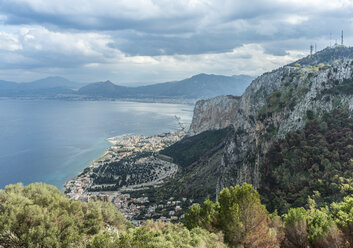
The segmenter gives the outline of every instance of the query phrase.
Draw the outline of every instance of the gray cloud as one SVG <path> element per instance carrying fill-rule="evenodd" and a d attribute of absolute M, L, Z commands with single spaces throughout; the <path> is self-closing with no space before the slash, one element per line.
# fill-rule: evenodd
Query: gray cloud
<path fill-rule="evenodd" d="M 32 69 L 37 74 L 23 73 L 23 75 L 38 75 L 44 71 L 77 77 L 82 74 L 82 80 L 92 79 L 92 73 L 98 78 L 105 75 L 113 80 L 132 81 L 145 78 L 151 81 L 159 81 L 163 78 L 171 78 L 200 72 L 229 73 L 260 73 L 282 63 L 296 59 L 299 54 L 306 54 L 311 43 L 317 43 L 319 50 L 329 45 L 329 33 L 333 35 L 333 43 L 338 36 L 341 29 L 345 30 L 346 44 L 353 40 L 353 35 L 349 32 L 352 28 L 353 5 L 350 1 L 338 0 L 329 1 L 321 0 L 312 1 L 298 0 L 252 0 L 248 1 L 220 0 L 182 0 L 178 1 L 166 0 L 94 0 L 90 1 L 78 0 L 63 0 L 59 1 L 49 0 L 0 0 L 0 54 L 2 58 L 0 65 L 3 75 L 11 75 L 12 70 L 27 72 Z M 247 70 L 252 62 L 257 65 L 256 56 L 272 57 L 277 63 L 268 63 L 260 69 Z M 222 67 L 209 64 L 209 57 L 221 59 L 230 63 L 218 62 Z M 234 63 L 242 62 L 242 66 L 237 65 L 235 70 Z M 198 68 L 190 63 L 199 63 Z M 233 59 L 227 58 L 234 55 Z"/>

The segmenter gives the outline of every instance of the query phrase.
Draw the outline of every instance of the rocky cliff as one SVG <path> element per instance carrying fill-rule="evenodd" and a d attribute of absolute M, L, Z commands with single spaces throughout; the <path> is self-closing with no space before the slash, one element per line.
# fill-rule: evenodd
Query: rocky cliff
<path fill-rule="evenodd" d="M 353 74 L 353 59 L 342 59 L 330 65 L 310 66 L 286 66 L 265 74 L 255 79 L 240 98 L 233 123 L 235 131 L 234 136 L 228 138 L 218 169 L 217 195 L 223 187 L 247 182 L 259 187 L 261 178 L 261 168 L 265 155 L 274 141 L 283 137 L 288 132 L 302 128 L 306 123 L 308 114 L 319 115 L 341 106 L 348 106 L 351 111 L 353 107 L 353 83 L 352 78 Z"/>
<path fill-rule="evenodd" d="M 304 58 L 299 61 L 264 74 L 253 81 L 241 97 L 232 99 L 223 96 L 204 101 L 199 101 L 195 107 L 193 120 L 189 134 L 197 134 L 205 130 L 211 130 L 223 128 L 231 124 L 234 128 L 234 134 L 226 138 L 222 147 L 222 152 L 218 152 L 217 159 L 212 152 L 207 159 L 214 162 L 215 169 L 214 176 L 217 177 L 217 195 L 222 188 L 247 182 L 259 187 L 261 183 L 261 170 L 265 156 L 274 142 L 283 137 L 289 132 L 303 128 L 308 119 L 308 115 L 319 116 L 334 109 L 346 106 L 353 111 L 353 57 L 352 48 L 341 47 L 327 48 L 311 56 Z M 203 158 L 203 163 L 208 160 Z"/>
<path fill-rule="evenodd" d="M 225 128 L 233 124 L 238 104 L 240 97 L 229 95 L 226 96 L 219 96 L 206 100 L 201 100 L 197 101 L 195 105 L 192 123 L 189 130 L 188 135 L 195 135 L 207 130 L 216 130 L 220 129 Z"/>

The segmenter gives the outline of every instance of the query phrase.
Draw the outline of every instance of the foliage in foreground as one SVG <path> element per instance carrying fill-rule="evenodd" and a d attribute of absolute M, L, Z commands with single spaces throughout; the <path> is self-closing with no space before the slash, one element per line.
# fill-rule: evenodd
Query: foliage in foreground
<path fill-rule="evenodd" d="M 224 241 L 233 247 L 279 247 L 279 238 L 275 228 L 275 222 L 271 221 L 264 205 L 261 204 L 259 195 L 252 185 L 244 183 L 242 186 L 237 186 L 223 189 L 218 198 L 218 202 L 214 203 L 209 200 L 205 201 L 202 207 L 197 204 L 193 205 L 186 217 L 186 224 L 188 228 L 202 227 L 210 231 L 219 232 L 224 233 Z"/>
<path fill-rule="evenodd" d="M 256 247 L 267 248 L 274 247 L 293 248 L 297 247 L 310 248 L 329 248 L 352 247 L 353 241 L 353 197 L 345 197 L 343 201 L 339 203 L 333 203 L 324 208 L 318 208 L 314 200 L 308 197 L 309 208 L 292 208 L 280 218 L 276 213 L 268 214 L 264 206 L 260 201 L 260 197 L 256 190 L 250 185 L 245 183 L 241 186 L 232 187 L 224 189 L 219 196 L 218 202 L 214 203 L 208 200 L 204 202 L 203 206 L 195 204 L 186 216 L 186 224 L 189 229 L 200 227 L 216 233 L 220 232 L 224 233 L 224 240 L 231 247 Z"/>
<path fill-rule="evenodd" d="M 260 200 L 260 195 L 251 185 L 245 184 L 223 189 L 215 203 L 207 199 L 202 206 L 194 204 L 186 216 L 185 225 L 149 221 L 143 226 L 134 229 L 129 222 L 125 220 L 119 211 L 111 203 L 96 202 L 84 203 L 68 199 L 53 186 L 37 183 L 25 187 L 20 184 L 7 186 L 4 190 L 0 190 L 0 248 L 15 248 L 31 247 L 40 248 L 62 247 L 113 248 L 167 248 L 171 247 L 190 248 L 194 247 L 203 248 L 247 247 L 262 248 L 278 247 L 289 248 L 302 247 L 307 248 L 352 247 L 353 241 L 353 197 L 345 197 L 342 202 L 335 202 L 325 207 L 317 207 L 314 199 L 308 198 L 308 209 L 302 208 L 292 208 L 280 218 L 276 213 L 269 214 Z"/>
<path fill-rule="evenodd" d="M 36 248 L 67 247 L 77 248 L 81 247 L 96 248 L 157 248 L 180 247 L 186 248 L 197 247 L 201 248 L 226 247 L 221 234 L 213 234 L 201 228 L 189 230 L 181 224 L 171 224 L 148 222 L 144 227 L 134 228 L 111 203 L 97 202 L 84 203 L 66 198 L 58 189 L 53 186 L 36 183 L 25 187 L 20 184 L 6 186 L 4 190 L 0 190 L 0 248 Z"/>
<path fill-rule="evenodd" d="M 20 184 L 6 186 L 5 189 L 0 191 L 0 247 L 84 247 L 90 238 L 106 229 L 109 226 L 113 231 L 117 232 L 127 230 L 131 225 L 111 203 L 95 202 L 85 203 L 67 199 L 56 187 L 39 183 L 35 183 L 25 187 Z"/>
<path fill-rule="evenodd" d="M 213 234 L 201 228 L 195 228 L 189 231 L 182 223 L 177 224 L 148 221 L 145 226 L 143 226 L 136 228 L 132 228 L 127 232 L 122 233 L 119 238 L 118 238 L 106 233 L 101 235 L 96 236 L 88 247 L 101 248 L 168 248 L 172 247 L 189 248 L 224 248 L 228 247 L 223 242 L 223 238 L 221 234 Z"/>

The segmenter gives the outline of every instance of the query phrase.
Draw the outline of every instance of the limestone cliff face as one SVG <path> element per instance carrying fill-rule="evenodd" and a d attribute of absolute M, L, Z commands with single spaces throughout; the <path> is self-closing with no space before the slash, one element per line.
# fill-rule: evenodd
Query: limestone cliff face
<path fill-rule="evenodd" d="M 233 124 L 238 104 L 239 97 L 229 95 L 225 96 L 219 96 L 206 100 L 201 100 L 197 101 L 195 105 L 192 123 L 189 130 L 188 135 L 195 135 L 207 130 L 215 130 L 225 128 Z"/>
<path fill-rule="evenodd" d="M 205 130 L 223 128 L 231 123 L 235 130 L 234 135 L 228 137 L 225 144 L 216 169 L 217 181 L 217 195 L 222 188 L 247 182 L 259 187 L 261 182 L 261 168 L 265 155 L 274 141 L 284 137 L 288 132 L 303 128 L 307 120 L 308 112 L 315 115 L 320 115 L 337 107 L 347 106 L 353 113 L 353 59 L 342 59 L 330 65 L 308 66 L 289 65 L 265 74 L 255 79 L 239 99 L 230 99 L 224 96 L 206 101 L 199 101 L 195 108 L 193 122 L 191 126 L 190 134 L 196 134 Z M 351 87 L 347 83 L 352 85 L 351 92 L 347 89 Z"/>
<path fill-rule="evenodd" d="M 222 188 L 247 182 L 259 187 L 261 180 L 261 168 L 264 156 L 274 141 L 285 136 L 288 132 L 302 128 L 306 124 L 308 111 L 316 115 L 320 115 L 340 106 L 346 106 L 353 112 L 353 92 L 345 91 L 348 79 L 353 85 L 353 60 L 345 59 L 328 66 L 316 67 L 300 67 L 286 66 L 261 76 L 254 80 L 245 92 L 240 98 L 233 123 L 235 130 L 235 135 L 229 138 L 225 147 L 222 158 L 217 169 L 219 174 L 217 188 L 217 195 Z"/>

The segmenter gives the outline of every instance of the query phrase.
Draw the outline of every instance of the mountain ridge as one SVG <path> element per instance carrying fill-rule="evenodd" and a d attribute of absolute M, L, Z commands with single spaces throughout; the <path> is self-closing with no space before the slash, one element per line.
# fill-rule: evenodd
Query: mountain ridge
<path fill-rule="evenodd" d="M 178 81 L 173 81 L 142 86 L 130 87 L 116 85 L 110 82 L 108 86 L 106 82 L 102 82 L 90 84 L 80 89 L 78 93 L 82 95 L 101 97 L 126 98 L 137 98 L 144 99 L 142 98 L 166 99 L 170 98 L 189 99 L 198 99 L 214 97 L 218 95 L 227 93 L 229 91 L 234 94 L 241 94 L 252 80 L 252 77 L 244 75 L 238 75 L 228 76 L 209 74 L 198 74 L 186 79 Z"/>
<path fill-rule="evenodd" d="M 103 82 L 99 82 L 83 85 L 71 81 L 61 77 L 49 77 L 31 82 L 23 83 L 18 83 L 7 81 L 0 81 L 0 97 L 45 97 L 59 99 L 93 99 L 97 100 L 112 99 L 151 101 L 176 102 L 195 102 L 197 99 L 213 97 L 217 95 L 224 94 L 230 91 L 234 94 L 241 94 L 253 79 L 251 76 L 241 75 L 226 76 L 210 74 L 199 74 L 183 80 L 132 87 L 117 85 L 108 80 Z"/>

